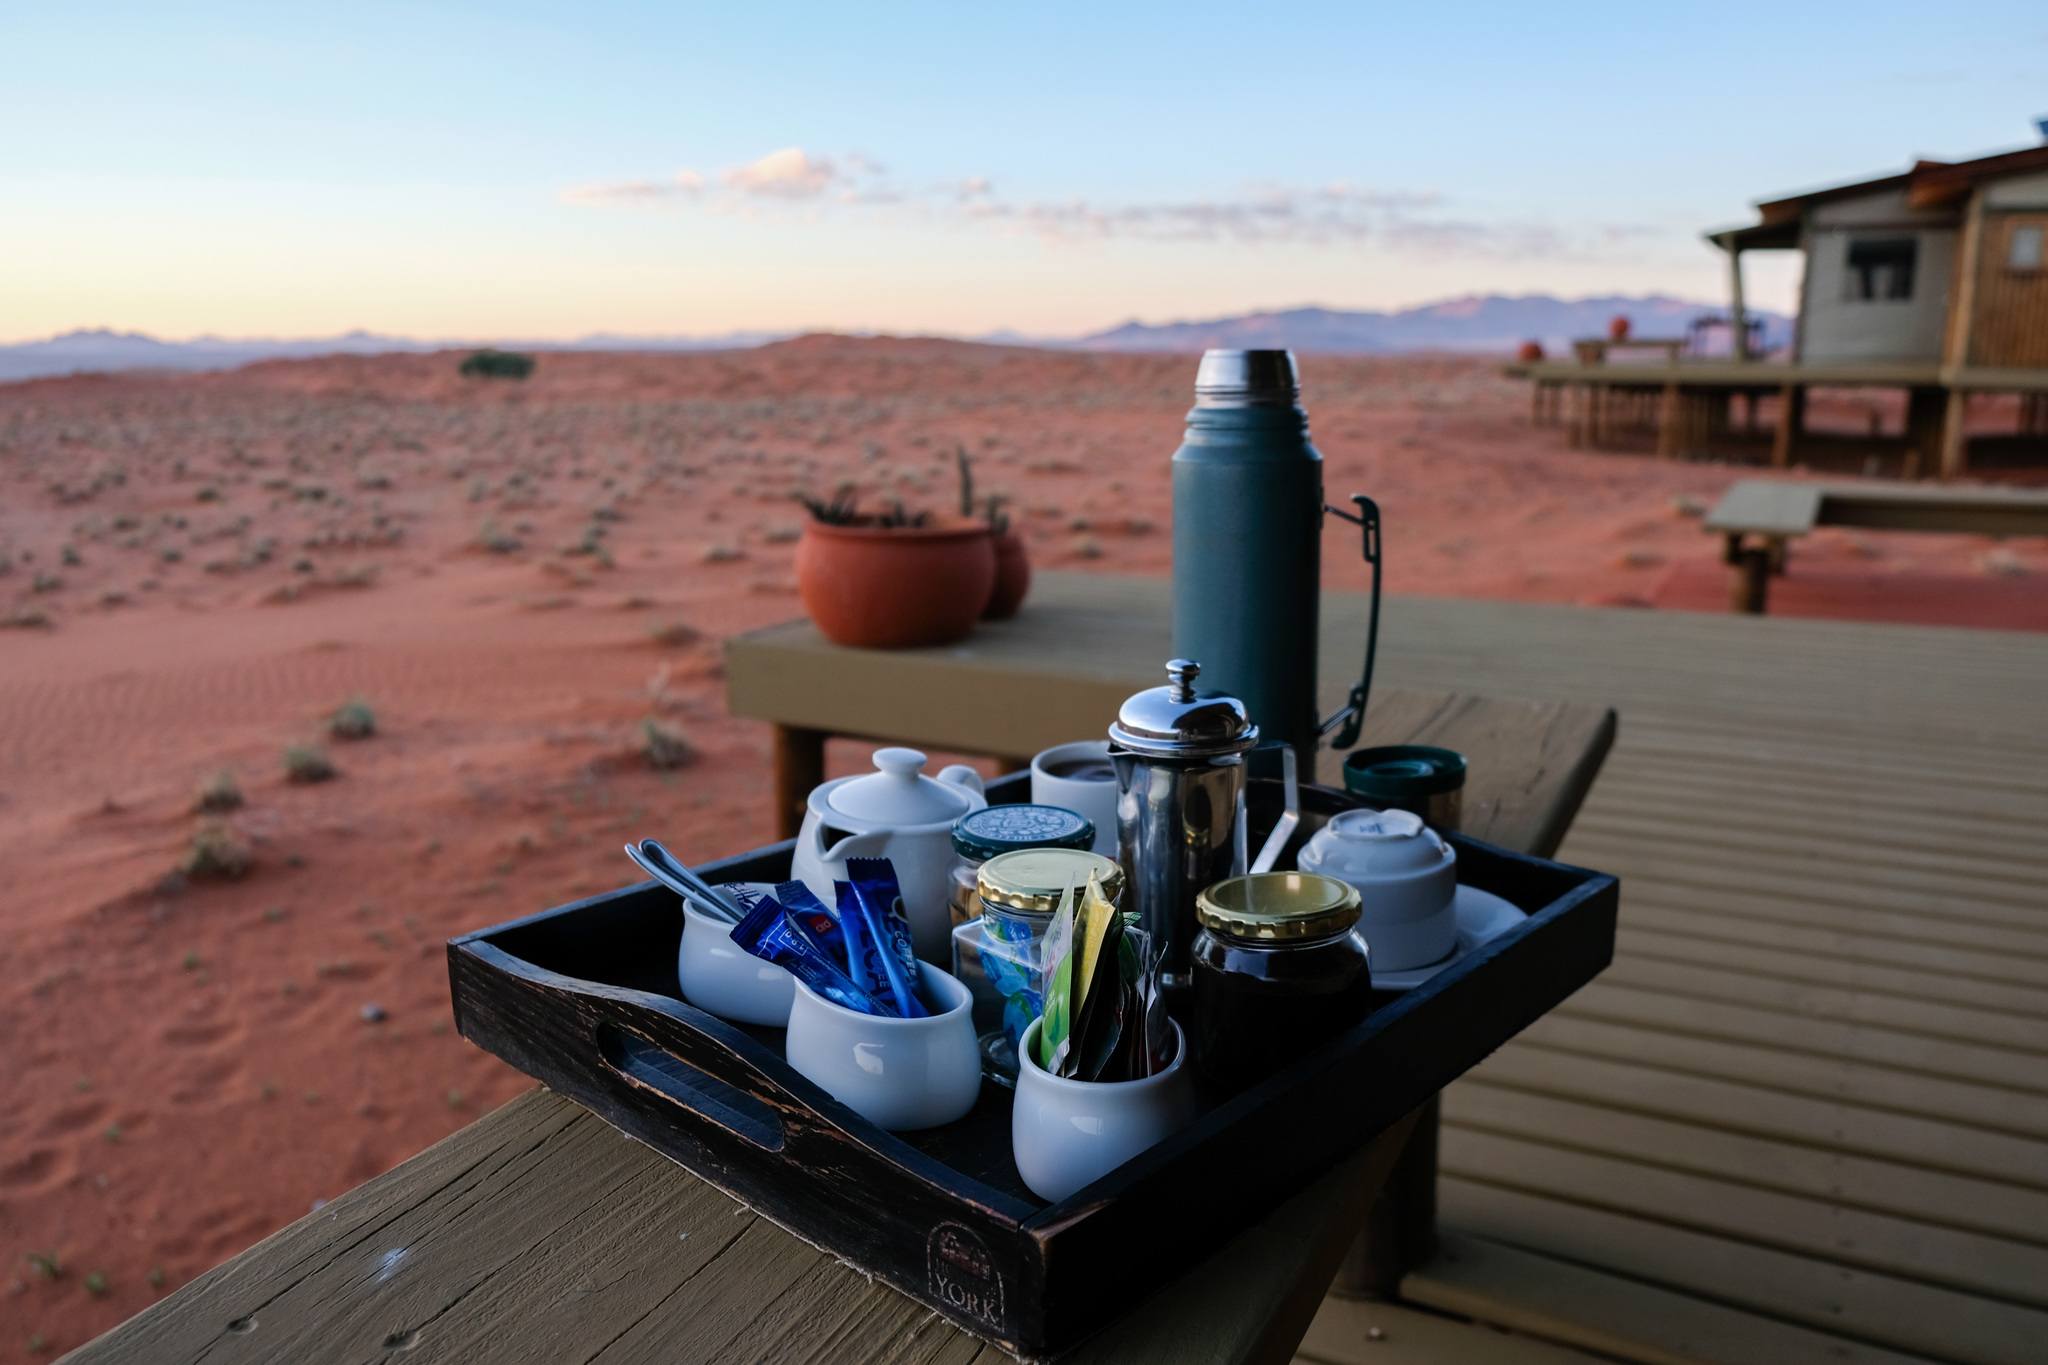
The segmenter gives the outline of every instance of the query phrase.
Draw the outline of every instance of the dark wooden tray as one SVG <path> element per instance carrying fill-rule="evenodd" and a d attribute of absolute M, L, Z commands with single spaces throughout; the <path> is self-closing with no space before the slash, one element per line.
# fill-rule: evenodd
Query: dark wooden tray
<path fill-rule="evenodd" d="M 1611 960 L 1618 896 L 1617 879 L 1455 837 L 1461 882 L 1495 893 L 1531 913 L 1523 923 L 1407 995 L 1387 995 L 1359 1026 L 1237 1096 L 1205 1095 L 1197 1122 L 1066 1200 L 1048 1205 L 1024 1188 L 1009 1153 L 1009 1091 L 988 1083 L 969 1117 L 942 1129 L 896 1136 L 877 1128 L 791 1070 L 782 1059 L 781 1030 L 730 1024 L 678 999 L 676 957 L 683 925 L 674 894 L 649 882 L 455 938 L 447 948 L 455 1018 L 459 1032 L 807 1240 L 899 1288 L 967 1329 L 1028 1357 L 1058 1353 L 1120 1314 L 1420 1104 L 1593 977 Z M 793 845 L 786 842 L 700 868 L 712 881 L 786 880 Z M 1354 799 L 1336 790 L 1305 787 L 1302 838 Z M 1277 813 L 1277 783 L 1252 783 L 1252 825 L 1268 828 Z M 1027 799 L 1025 776 L 991 784 L 991 801 Z"/>

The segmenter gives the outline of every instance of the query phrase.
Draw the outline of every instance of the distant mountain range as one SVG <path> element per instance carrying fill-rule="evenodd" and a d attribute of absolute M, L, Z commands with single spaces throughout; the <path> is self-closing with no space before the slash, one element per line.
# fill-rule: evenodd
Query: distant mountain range
<path fill-rule="evenodd" d="M 222 370 L 261 360 L 343 354 L 368 354 L 466 349 L 489 345 L 529 350 L 697 350 L 746 348 L 782 338 L 783 333 L 743 332 L 698 337 L 595 334 L 571 341 L 529 341 L 421 340 L 357 330 L 333 337 L 300 339 L 199 337 L 183 341 L 165 341 L 142 333 L 98 328 L 76 330 L 43 340 L 0 345 L 0 381 L 81 373 L 143 369 Z"/>
<path fill-rule="evenodd" d="M 1004 331 L 970 339 L 999 344 L 1112 351 L 1192 352 L 1212 347 L 1283 347 L 1306 353 L 1384 354 L 1409 351 L 1508 352 L 1528 338 L 1556 351 L 1576 337 L 1603 335 L 1612 316 L 1627 315 L 1640 336 L 1683 336 L 1690 319 L 1722 308 L 1666 296 L 1602 296 L 1568 300 L 1545 295 L 1473 296 L 1388 312 L 1307 307 L 1209 319 L 1150 324 L 1137 321 L 1078 337 L 1044 337 Z M 567 341 L 428 341 L 356 331 L 330 338 L 298 339 L 202 337 L 168 342 L 145 334 L 97 328 L 74 331 L 40 341 L 0 344 L 0 381 L 78 373 L 142 369 L 216 370 L 266 359 L 470 348 L 487 344 L 526 350 L 698 350 L 746 348 L 785 338 L 790 333 L 738 332 L 704 336 L 633 336 L 604 333 Z M 1755 309 L 1764 322 L 1767 348 L 1784 345 L 1791 333 L 1789 317 Z"/>
<path fill-rule="evenodd" d="M 1691 320 L 1704 314 L 1725 314 L 1726 307 L 1664 296 L 1600 296 L 1568 300 L 1545 295 L 1462 297 L 1392 312 L 1337 310 L 1309 307 L 1195 321 L 1148 324 L 1134 321 L 1066 343 L 1088 349 L 1192 352 L 1209 348 L 1287 348 L 1302 352 L 1371 354 L 1410 351 L 1509 352 L 1531 338 L 1556 351 L 1574 338 L 1605 336 L 1612 317 L 1627 315 L 1637 336 L 1684 337 Z M 1766 346 L 1775 347 L 1789 340 L 1792 322 L 1782 314 L 1751 309 L 1752 316 L 1764 319 Z"/>

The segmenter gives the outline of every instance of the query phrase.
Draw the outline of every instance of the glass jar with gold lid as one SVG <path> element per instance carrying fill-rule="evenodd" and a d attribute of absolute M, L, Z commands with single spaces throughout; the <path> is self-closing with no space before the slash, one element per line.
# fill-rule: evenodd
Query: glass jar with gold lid
<path fill-rule="evenodd" d="M 1112 905 L 1119 902 L 1125 881 L 1117 861 L 1084 849 L 1041 847 L 1002 853 L 981 864 L 976 875 L 980 916 L 953 929 L 953 970 L 969 989 L 975 1026 L 982 1041 L 985 1073 L 1001 1082 L 1013 1080 L 1017 1070 L 1016 1048 L 1029 1025 L 1042 1014 L 1046 969 L 1041 949 L 1061 900 L 1070 888 L 1079 896 L 1093 874 Z"/>
<path fill-rule="evenodd" d="M 1357 889 L 1335 878 L 1299 872 L 1271 872 L 1224 879 L 1201 892 L 1196 907 L 1200 929 L 1192 948 L 1193 1057 L 1203 1073 L 1223 1086 L 1237 1088 L 1310 1051 L 1358 1021 L 1371 1007 L 1367 944 L 1359 932 L 1360 897 Z"/>

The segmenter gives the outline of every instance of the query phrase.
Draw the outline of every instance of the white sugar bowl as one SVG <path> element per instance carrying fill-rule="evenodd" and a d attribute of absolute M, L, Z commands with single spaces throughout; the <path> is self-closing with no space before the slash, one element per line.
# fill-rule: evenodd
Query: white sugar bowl
<path fill-rule="evenodd" d="M 1416 814 L 1400 810 L 1376 811 L 1357 809 L 1336 814 L 1307 842 L 1298 859 L 1299 870 L 1333 876 L 1358 888 L 1362 900 L 1359 927 L 1369 946 L 1372 971 L 1400 971 L 1440 961 L 1456 947 L 1456 856 L 1454 850 Z"/>

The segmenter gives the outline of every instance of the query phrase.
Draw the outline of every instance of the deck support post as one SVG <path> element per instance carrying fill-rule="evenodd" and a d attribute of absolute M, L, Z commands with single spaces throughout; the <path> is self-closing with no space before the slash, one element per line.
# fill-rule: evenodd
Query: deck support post
<path fill-rule="evenodd" d="M 1946 396 L 1944 390 L 1935 387 L 1919 386 L 1909 390 L 1905 426 L 1907 449 L 1906 466 L 1909 477 L 1917 477 L 1932 469 L 1941 452 L 1946 409 Z"/>
<path fill-rule="evenodd" d="M 1799 437 L 1803 432 L 1806 397 L 1805 385 L 1793 383 L 1782 386 L 1780 411 L 1772 448 L 1771 463 L 1775 468 L 1786 468 L 1791 465 Z"/>
<path fill-rule="evenodd" d="M 1726 539 L 1725 559 L 1731 568 L 1730 585 L 1730 607 L 1737 613 L 1762 615 L 1766 610 L 1769 579 L 1773 571 L 1773 553 L 1768 543 L 1751 547 L 1740 534 L 1729 534 Z"/>
<path fill-rule="evenodd" d="M 777 840 L 794 838 L 799 832 L 811 790 L 824 781 L 826 732 L 777 724 L 772 727 L 771 752 L 773 817 Z"/>
<path fill-rule="evenodd" d="M 1941 426 L 1938 467 L 1940 479 L 1947 480 L 1959 477 L 1967 472 L 1967 446 L 1966 423 L 1968 394 L 1963 389 L 1949 389 Z"/>
<path fill-rule="evenodd" d="M 1681 403 L 1681 391 L 1677 382 L 1667 382 L 1661 391 L 1657 421 L 1657 456 L 1662 459 L 1674 459 L 1679 451 L 1678 437 Z"/>
<path fill-rule="evenodd" d="M 1396 1299 L 1402 1278 L 1434 1254 L 1436 1247 L 1436 1191 L 1441 1098 L 1434 1096 L 1419 1109 L 1416 1124 L 1367 1215 L 1365 1226 L 1346 1254 L 1329 1292 L 1345 1297 Z"/>
<path fill-rule="evenodd" d="M 1740 363 L 1749 359 L 1742 274 L 1739 248 L 1729 245 L 1728 250 L 1731 292 L 1731 357 Z"/>

